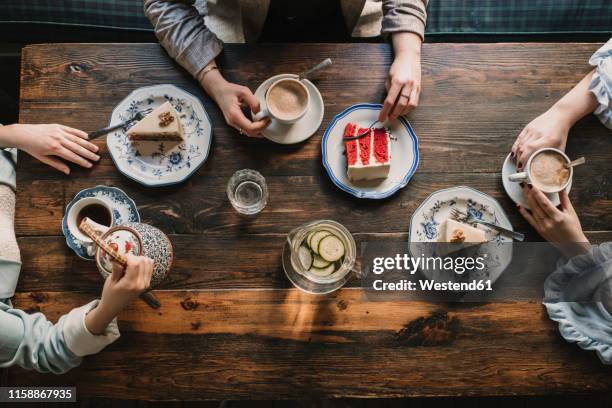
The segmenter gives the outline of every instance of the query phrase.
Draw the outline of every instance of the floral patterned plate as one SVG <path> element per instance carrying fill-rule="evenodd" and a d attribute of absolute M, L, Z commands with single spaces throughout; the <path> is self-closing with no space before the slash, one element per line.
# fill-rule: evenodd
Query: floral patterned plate
<path fill-rule="evenodd" d="M 514 230 L 506 214 L 497 201 L 488 195 L 470 187 L 460 186 L 436 191 L 424 200 L 413 214 L 410 225 L 409 234 L 409 243 L 410 251 L 413 256 L 435 256 L 436 245 L 422 244 L 438 242 L 440 227 L 444 220 L 451 217 L 451 208 L 456 208 L 464 212 L 469 213 L 479 219 L 490 222 L 508 229 Z M 492 284 L 500 276 L 512 260 L 512 239 L 502 235 L 495 231 L 482 226 L 472 225 L 485 231 L 487 240 L 492 244 L 486 245 L 487 250 L 493 250 L 486 263 L 487 267 L 481 274 L 481 279 L 490 279 Z M 428 279 L 435 279 L 448 278 L 448 276 L 436 276 L 437 271 L 422 270 Z"/>
<path fill-rule="evenodd" d="M 179 183 L 190 177 L 206 160 L 209 153 L 212 136 L 212 128 L 210 120 L 200 101 L 194 96 L 175 86 L 166 84 L 140 88 L 134 91 L 118 104 L 111 116 L 110 125 L 122 122 L 134 116 L 136 112 L 149 108 L 155 108 L 168 100 L 179 113 L 185 132 L 185 139 L 182 143 L 147 141 L 131 142 L 127 135 L 127 129 L 122 129 L 107 135 L 107 146 L 115 165 L 122 174 L 146 186 L 165 186 Z"/>
<path fill-rule="evenodd" d="M 85 189 L 76 194 L 72 201 L 67 205 L 62 223 L 62 231 L 66 239 L 67 245 L 81 258 L 87 260 L 94 260 L 94 256 L 88 254 L 86 248 L 74 236 L 70 231 L 68 227 L 68 223 L 66 218 L 71 208 L 75 203 L 83 198 L 90 197 L 95 197 L 103 200 L 107 202 L 109 208 L 111 208 L 113 213 L 113 226 L 124 224 L 130 222 L 140 222 L 140 217 L 135 202 L 123 191 L 119 188 L 100 185 L 95 187 Z"/>

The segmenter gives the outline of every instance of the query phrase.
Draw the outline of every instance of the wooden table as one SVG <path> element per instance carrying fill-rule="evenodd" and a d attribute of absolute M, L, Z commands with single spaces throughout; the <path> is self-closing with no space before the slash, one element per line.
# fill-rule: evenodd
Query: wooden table
<path fill-rule="evenodd" d="M 333 57 L 334 65 L 316 82 L 325 100 L 325 117 L 321 129 L 310 141 L 297 146 L 284 146 L 242 137 L 226 126 L 218 108 L 203 92 L 156 44 L 63 44 L 31 46 L 24 48 L 21 81 L 21 123 L 60 122 L 89 131 L 106 125 L 113 107 L 136 87 L 170 82 L 200 97 L 214 124 L 214 141 L 209 159 L 184 185 L 149 190 L 117 173 L 102 141 L 95 142 L 101 147 L 102 161 L 90 171 L 77 169 L 68 178 L 21 154 L 18 170 L 18 196 L 16 226 L 24 264 L 14 304 L 29 311 L 43 311 L 51 320 L 99 295 L 102 282 L 93 264 L 79 260 L 66 246 L 59 226 L 65 206 L 79 190 L 100 184 L 119 186 L 135 199 L 143 219 L 170 234 L 178 255 L 172 277 L 156 293 L 164 306 L 156 312 L 138 300 L 120 316 L 121 339 L 64 376 L 40 375 L 14 368 L 8 372 L 9 385 L 76 384 L 79 395 L 147 399 L 178 399 L 364 397 L 544 394 L 612 391 L 612 376 L 594 355 L 564 341 L 538 299 L 520 302 L 466 305 L 400 301 L 368 302 L 359 288 L 346 288 L 328 296 L 306 296 L 291 287 L 280 266 L 280 252 L 287 231 L 316 218 L 336 219 L 354 233 L 358 242 L 371 239 L 405 240 L 411 213 L 431 192 L 447 187 L 467 184 L 499 199 L 517 230 L 528 231 L 529 240 L 538 240 L 502 190 L 500 167 L 516 136 L 527 123 L 565 93 L 590 70 L 586 62 L 598 44 L 426 44 L 423 48 L 423 94 L 420 106 L 409 118 L 420 140 L 421 164 L 409 185 L 393 197 L 382 201 L 360 201 L 334 187 L 321 165 L 320 136 L 332 117 L 353 103 L 383 100 L 383 85 L 392 56 L 388 45 L 379 44 L 319 44 L 260 46 L 228 46 L 219 61 L 227 78 L 255 89 L 268 75 L 300 71 L 325 57 Z M 612 240 L 612 180 L 610 164 L 612 137 L 591 115 L 571 130 L 569 154 L 588 156 L 588 165 L 577 169 L 571 197 L 589 238 L 596 242 Z M 231 208 L 224 193 L 228 177 L 239 168 L 255 168 L 266 176 L 270 191 L 270 204 L 254 222 L 243 221 Z M 419 328 L 436 336 L 407 343 L 396 335 L 405 325 L 432 316 L 437 328 Z"/>

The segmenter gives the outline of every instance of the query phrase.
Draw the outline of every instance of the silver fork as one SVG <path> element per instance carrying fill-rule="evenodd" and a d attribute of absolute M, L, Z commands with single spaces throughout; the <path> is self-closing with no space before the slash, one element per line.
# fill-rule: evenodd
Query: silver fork
<path fill-rule="evenodd" d="M 135 121 L 139 121 L 143 119 L 143 118 L 154 110 L 152 108 L 148 108 L 141 111 L 136 112 L 136 113 L 132 118 L 118 124 L 97 130 L 88 133 L 88 139 L 92 140 L 128 125 Z"/>
<path fill-rule="evenodd" d="M 517 241 L 524 241 L 525 236 L 521 233 L 510 230 L 489 222 L 476 218 L 472 214 L 466 213 L 455 208 L 451 208 L 451 214 L 452 218 L 457 221 L 461 221 L 469 223 L 475 223 L 483 225 L 487 227 L 495 230 Z"/>
<path fill-rule="evenodd" d="M 344 141 L 356 140 L 361 138 L 364 137 L 369 134 L 376 123 L 378 123 L 378 120 L 376 120 L 365 130 L 361 133 L 357 135 L 343 138 Z"/>

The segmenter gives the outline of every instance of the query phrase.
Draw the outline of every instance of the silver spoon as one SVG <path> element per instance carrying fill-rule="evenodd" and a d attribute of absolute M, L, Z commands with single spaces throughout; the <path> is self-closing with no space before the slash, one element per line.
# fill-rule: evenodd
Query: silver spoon
<path fill-rule="evenodd" d="M 303 72 L 298 75 L 298 78 L 300 81 L 304 79 L 310 79 L 314 74 L 320 70 L 328 67 L 332 65 L 332 61 L 330 58 L 326 58 L 325 60 L 313 67 Z"/>
<path fill-rule="evenodd" d="M 586 161 L 585 157 L 581 157 L 577 159 L 572 161 L 568 164 L 565 165 L 566 168 L 569 168 L 580 165 L 585 163 Z"/>

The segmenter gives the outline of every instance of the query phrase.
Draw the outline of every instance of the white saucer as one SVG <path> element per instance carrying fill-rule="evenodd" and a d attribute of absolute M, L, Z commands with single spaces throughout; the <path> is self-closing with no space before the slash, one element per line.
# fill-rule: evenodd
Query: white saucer
<path fill-rule="evenodd" d="M 518 205 L 525 208 L 530 209 L 527 201 L 523 194 L 520 183 L 516 182 L 512 182 L 508 180 L 508 176 L 517 172 L 516 165 L 509 155 L 505 159 L 502 169 L 502 182 L 505 190 L 509 197 Z M 554 206 L 558 206 L 560 202 L 558 193 L 553 193 L 551 194 L 545 193 L 549 199 L 550 199 Z M 569 193 L 572 186 L 572 179 L 565 190 Z"/>
<path fill-rule="evenodd" d="M 303 82 L 308 89 L 310 96 L 310 104 L 308 112 L 299 120 L 293 124 L 282 124 L 273 119 L 269 126 L 262 132 L 264 137 L 276 143 L 283 144 L 293 144 L 302 142 L 312 136 L 319 128 L 322 122 L 324 113 L 324 103 L 321 95 L 317 87 L 308 80 L 304 78 Z M 255 92 L 255 96 L 260 102 L 263 108 L 265 105 L 265 94 L 270 85 L 276 81 L 283 78 L 296 78 L 299 76 L 292 74 L 281 74 L 269 78 L 260 85 Z"/>

